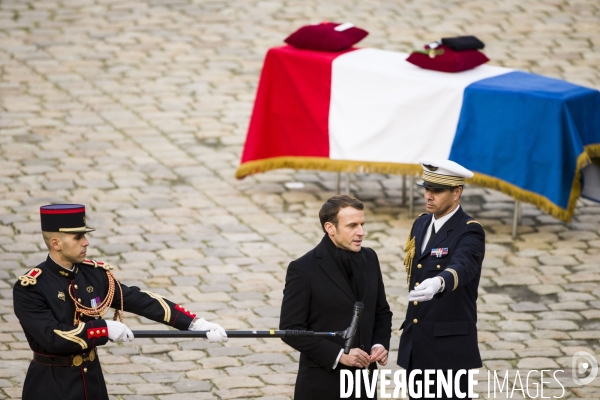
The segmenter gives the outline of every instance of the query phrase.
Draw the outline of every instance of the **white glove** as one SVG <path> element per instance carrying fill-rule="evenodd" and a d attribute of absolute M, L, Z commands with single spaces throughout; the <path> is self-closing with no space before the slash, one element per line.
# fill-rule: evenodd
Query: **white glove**
<path fill-rule="evenodd" d="M 409 292 L 408 299 L 410 301 L 417 301 L 419 302 L 431 300 L 435 294 L 439 292 L 442 285 L 441 278 L 437 277 L 433 277 L 425 280 L 418 286 L 413 290 Z"/>
<path fill-rule="evenodd" d="M 209 343 L 222 342 L 227 342 L 228 338 L 225 331 L 219 324 L 208 322 L 203 318 L 199 318 L 201 319 L 194 320 L 190 326 L 189 330 L 196 331 L 207 331 L 207 339 Z"/>
<path fill-rule="evenodd" d="M 114 342 L 118 342 L 133 341 L 134 336 L 131 330 L 124 324 L 118 321 L 105 320 L 108 330 L 108 339 Z"/>

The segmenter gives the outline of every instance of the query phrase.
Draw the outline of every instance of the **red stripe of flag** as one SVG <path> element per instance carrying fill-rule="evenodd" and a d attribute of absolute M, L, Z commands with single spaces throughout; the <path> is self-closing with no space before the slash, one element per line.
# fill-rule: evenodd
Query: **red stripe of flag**
<path fill-rule="evenodd" d="M 354 49 L 330 53 L 326 52 L 296 49 L 290 46 L 271 48 L 266 55 L 242 157 L 242 164 L 250 161 L 282 156 L 319 157 L 329 158 L 329 138 L 328 125 L 331 85 L 332 62 L 337 57 Z"/>
<path fill-rule="evenodd" d="M 85 207 L 79 207 L 81 208 L 61 209 L 40 209 L 40 213 L 43 214 L 71 214 L 85 212 Z"/>

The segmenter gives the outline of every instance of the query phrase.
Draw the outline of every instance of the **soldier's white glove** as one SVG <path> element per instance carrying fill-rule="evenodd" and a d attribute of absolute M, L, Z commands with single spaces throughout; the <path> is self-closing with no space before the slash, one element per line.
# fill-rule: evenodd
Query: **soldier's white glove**
<path fill-rule="evenodd" d="M 417 301 L 419 302 L 431 300 L 435 294 L 439 292 L 442 286 L 441 278 L 437 277 L 433 277 L 425 280 L 418 286 L 413 290 L 409 292 L 408 299 L 410 301 Z"/>
<path fill-rule="evenodd" d="M 189 330 L 196 331 L 207 331 L 207 339 L 209 343 L 222 342 L 227 342 L 228 338 L 225 331 L 219 324 L 208 322 L 203 318 L 195 319 L 190 326 Z"/>
<path fill-rule="evenodd" d="M 108 339 L 114 342 L 118 342 L 133 341 L 134 336 L 131 330 L 124 324 L 118 321 L 105 320 L 108 330 Z"/>

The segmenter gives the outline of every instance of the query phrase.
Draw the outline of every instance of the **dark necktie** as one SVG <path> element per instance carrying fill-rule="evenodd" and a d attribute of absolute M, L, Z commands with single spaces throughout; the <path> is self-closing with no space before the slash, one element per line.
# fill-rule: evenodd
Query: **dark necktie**
<path fill-rule="evenodd" d="M 426 251 L 431 249 L 433 239 L 436 233 L 435 228 L 435 223 L 432 223 L 432 225 L 431 234 L 426 246 Z"/>

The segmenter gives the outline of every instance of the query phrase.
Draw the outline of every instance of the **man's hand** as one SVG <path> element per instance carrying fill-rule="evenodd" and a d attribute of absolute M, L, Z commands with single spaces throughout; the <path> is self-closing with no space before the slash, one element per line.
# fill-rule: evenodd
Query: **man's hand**
<path fill-rule="evenodd" d="M 118 321 L 105 320 L 107 325 L 108 333 L 108 339 L 114 342 L 118 342 L 133 341 L 134 337 L 132 331 L 124 324 Z"/>
<path fill-rule="evenodd" d="M 440 290 L 441 286 L 441 278 L 437 277 L 433 277 L 425 280 L 418 286 L 408 294 L 408 301 L 417 301 L 419 302 L 431 300 L 436 293 Z"/>
<path fill-rule="evenodd" d="M 371 349 L 370 362 L 377 362 L 384 367 L 387 363 L 388 359 L 388 350 L 384 349 L 386 348 L 382 346 L 378 346 Z"/>
<path fill-rule="evenodd" d="M 225 331 L 219 324 L 208 322 L 203 318 L 199 318 L 201 319 L 194 320 L 190 326 L 189 330 L 196 331 L 207 331 L 207 339 L 209 343 L 222 342 L 227 342 L 228 338 Z"/>
<path fill-rule="evenodd" d="M 339 362 L 347 366 L 352 366 L 356 367 L 363 368 L 369 365 L 372 361 L 367 353 L 362 350 L 358 348 L 354 348 L 350 350 L 349 354 L 342 353 Z"/>

